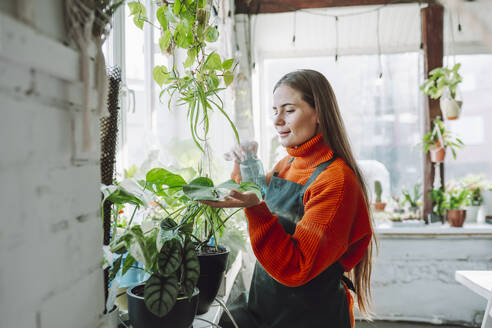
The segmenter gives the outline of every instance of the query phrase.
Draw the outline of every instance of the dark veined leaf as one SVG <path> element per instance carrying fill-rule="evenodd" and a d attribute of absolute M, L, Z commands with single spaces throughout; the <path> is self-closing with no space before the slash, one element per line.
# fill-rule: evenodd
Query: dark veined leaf
<path fill-rule="evenodd" d="M 158 268 L 160 274 L 165 277 L 169 276 L 178 270 L 181 264 L 183 254 L 182 253 L 182 248 L 180 242 L 176 239 L 172 239 L 165 242 L 162 247 L 159 253 L 157 258 Z"/>
<path fill-rule="evenodd" d="M 144 292 L 144 301 L 148 309 L 155 315 L 159 317 L 165 316 L 173 307 L 177 299 L 179 287 L 177 273 L 171 275 L 167 277 L 162 277 L 159 273 L 155 273 L 146 281 Z"/>
<path fill-rule="evenodd" d="M 216 70 L 221 70 L 222 68 L 221 60 L 219 54 L 212 52 L 207 58 L 204 65 L 205 67 L 205 69 Z"/>
<path fill-rule="evenodd" d="M 195 287 L 198 281 L 200 274 L 200 266 L 199 262 L 193 243 L 190 238 L 186 238 L 185 242 L 183 254 L 183 276 L 182 287 L 184 294 L 191 298 Z"/>
<path fill-rule="evenodd" d="M 128 254 L 123 263 L 122 276 L 126 274 L 126 273 L 136 262 L 136 261 L 131 254 Z"/>
<path fill-rule="evenodd" d="M 168 9 L 168 7 L 166 6 L 162 6 L 157 9 L 156 16 L 157 19 L 164 31 L 167 31 L 168 29 L 168 21 L 166 17 L 166 12 Z"/>
<path fill-rule="evenodd" d="M 216 27 L 210 26 L 206 33 L 206 38 L 207 42 L 213 42 L 217 41 L 218 37 L 219 37 L 219 33 Z"/>
<path fill-rule="evenodd" d="M 123 255 L 121 255 L 114 261 L 111 267 L 109 274 L 109 281 L 113 281 L 117 274 L 120 269 L 122 261 Z"/>
<path fill-rule="evenodd" d="M 224 74 L 224 81 L 226 85 L 227 86 L 228 86 L 233 82 L 234 78 L 234 76 L 232 72 L 230 71 L 226 71 Z"/>
<path fill-rule="evenodd" d="M 225 70 L 229 70 L 232 66 L 234 62 L 234 58 L 230 58 L 232 59 L 225 60 L 222 64 L 222 68 Z"/>
<path fill-rule="evenodd" d="M 155 168 L 146 173 L 146 183 L 156 185 L 162 186 L 160 185 L 166 185 L 170 187 L 180 187 L 187 182 L 179 175 L 171 172 L 163 168 Z"/>
<path fill-rule="evenodd" d="M 172 219 L 168 217 L 167 217 L 160 222 L 160 226 L 162 230 L 172 230 L 176 228 L 177 226 L 176 222 Z"/>
<path fill-rule="evenodd" d="M 191 234 L 193 231 L 193 222 L 189 222 L 189 223 L 184 224 L 180 226 L 179 231 L 183 232 L 184 233 Z"/>

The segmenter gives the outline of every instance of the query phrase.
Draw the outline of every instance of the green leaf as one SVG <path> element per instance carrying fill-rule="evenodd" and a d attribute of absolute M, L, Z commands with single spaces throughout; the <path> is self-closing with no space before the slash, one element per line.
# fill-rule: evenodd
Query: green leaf
<path fill-rule="evenodd" d="M 146 173 L 146 180 L 148 184 L 161 186 L 166 185 L 170 187 L 180 187 L 186 184 L 186 181 L 179 175 L 171 172 L 163 168 L 155 168 Z"/>
<path fill-rule="evenodd" d="M 227 194 L 221 193 L 214 187 L 212 180 L 204 177 L 200 177 L 193 180 L 188 184 L 183 186 L 183 191 L 190 199 L 195 200 L 219 200 Z"/>
<path fill-rule="evenodd" d="M 160 226 L 162 230 L 174 230 L 177 226 L 176 222 L 171 218 L 167 217 L 168 218 L 164 218 L 160 223 Z"/>
<path fill-rule="evenodd" d="M 118 186 L 118 189 L 115 189 L 107 198 L 110 202 L 116 205 L 117 204 L 119 205 L 130 204 L 138 206 L 143 206 L 144 202 L 135 195 L 125 190 Z"/>
<path fill-rule="evenodd" d="M 165 277 L 171 275 L 178 270 L 182 260 L 183 255 L 181 245 L 178 240 L 172 239 L 165 242 L 162 247 L 159 253 L 157 258 L 158 268 L 160 274 Z"/>
<path fill-rule="evenodd" d="M 218 37 L 219 37 L 219 33 L 216 27 L 210 26 L 212 27 L 209 27 L 206 33 L 206 38 L 207 42 L 213 42 L 217 41 Z"/>
<path fill-rule="evenodd" d="M 131 254 L 128 254 L 123 263 L 122 276 L 126 274 L 129 269 L 136 263 L 136 261 Z"/>
<path fill-rule="evenodd" d="M 147 19 L 145 15 L 146 15 L 146 9 L 144 5 L 137 1 L 133 1 L 128 4 L 128 6 L 130 10 L 130 16 L 134 16 L 133 20 L 135 25 L 139 28 L 142 29 L 144 24 L 144 21 Z"/>
<path fill-rule="evenodd" d="M 210 89 L 215 89 L 219 86 L 220 82 L 219 78 L 217 76 L 213 71 L 208 77 L 207 79 L 208 83 Z"/>
<path fill-rule="evenodd" d="M 156 16 L 157 19 L 164 31 L 168 31 L 168 21 L 166 17 L 166 11 L 168 10 L 167 6 L 162 6 L 157 9 Z"/>
<path fill-rule="evenodd" d="M 190 298 L 193 294 L 194 289 L 198 281 L 200 274 L 200 266 L 198 258 L 193 244 L 189 237 L 185 241 L 183 256 L 183 274 L 182 287 L 184 294 Z"/>
<path fill-rule="evenodd" d="M 224 74 L 224 81 L 226 85 L 227 86 L 228 86 L 233 82 L 234 78 L 234 76 L 232 72 L 228 71 L 227 70 Z"/>
<path fill-rule="evenodd" d="M 120 269 L 122 261 L 123 255 L 122 255 L 115 260 L 117 261 L 114 261 L 110 270 L 109 277 L 110 278 L 108 278 L 110 282 L 113 281 L 117 274 Z"/>
<path fill-rule="evenodd" d="M 162 85 L 168 81 L 169 75 L 169 74 L 166 67 L 163 65 L 157 66 L 155 66 L 152 72 L 153 77 L 157 84 L 162 87 Z"/>
<path fill-rule="evenodd" d="M 232 66 L 234 62 L 234 58 L 230 58 L 232 59 L 225 60 L 222 64 L 222 68 L 225 70 L 229 70 Z"/>
<path fill-rule="evenodd" d="M 171 42 L 172 34 L 170 30 L 166 30 L 163 34 L 161 38 L 159 40 L 159 45 L 162 52 L 165 53 L 169 47 Z"/>
<path fill-rule="evenodd" d="M 204 65 L 205 69 L 215 70 L 219 70 L 222 68 L 220 56 L 216 52 L 212 52 L 207 58 Z"/>
<path fill-rule="evenodd" d="M 173 13 L 175 16 L 179 16 L 179 15 L 181 8 L 181 1 L 179 0 L 175 0 L 175 1 L 173 5 Z"/>
<path fill-rule="evenodd" d="M 197 53 L 196 49 L 194 48 L 192 48 L 187 51 L 188 56 L 186 60 L 183 65 L 186 68 L 191 67 L 195 61 L 195 60 Z"/>
<path fill-rule="evenodd" d="M 148 309 L 155 315 L 159 317 L 165 316 L 173 307 L 176 302 L 179 288 L 178 281 L 178 277 L 176 273 L 167 277 L 163 277 L 159 274 L 155 273 L 146 281 L 144 292 L 144 301 Z"/>
<path fill-rule="evenodd" d="M 129 251 L 132 256 L 139 262 L 143 264 L 147 268 L 152 268 L 152 262 L 146 246 L 145 238 L 140 226 L 136 225 L 130 228 L 130 232 L 133 238 L 133 242 L 131 243 Z"/>
<path fill-rule="evenodd" d="M 207 0 L 198 0 L 198 8 L 205 8 L 207 3 Z"/>

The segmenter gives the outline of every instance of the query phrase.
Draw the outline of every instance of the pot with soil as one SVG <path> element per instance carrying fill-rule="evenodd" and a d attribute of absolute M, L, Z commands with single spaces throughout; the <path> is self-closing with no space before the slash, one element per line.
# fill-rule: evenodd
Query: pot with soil
<path fill-rule="evenodd" d="M 228 256 L 230 251 L 223 247 L 218 245 L 218 250 L 212 246 L 206 246 L 201 248 L 200 252 L 197 254 L 200 265 L 200 276 L 197 285 L 200 291 L 200 293 L 197 313 L 200 314 L 206 313 L 217 295 L 226 269 Z"/>
<path fill-rule="evenodd" d="M 445 156 L 446 151 L 444 147 L 443 148 L 439 142 L 429 148 L 431 162 L 436 163 L 440 163 L 444 162 Z"/>
<path fill-rule="evenodd" d="M 455 227 L 462 227 L 465 219 L 466 217 L 466 210 L 458 209 L 454 209 L 452 210 L 448 210 L 447 213 L 447 219 L 450 224 L 450 226 Z"/>
<path fill-rule="evenodd" d="M 199 291 L 196 287 L 191 298 L 191 299 L 183 295 L 177 298 L 177 300 L 173 308 L 163 317 L 159 317 L 149 311 L 144 302 L 144 292 L 145 284 L 141 284 L 127 289 L 129 315 L 131 324 L 133 328 L 161 328 L 165 327 L 180 328 L 191 328 L 197 310 Z"/>

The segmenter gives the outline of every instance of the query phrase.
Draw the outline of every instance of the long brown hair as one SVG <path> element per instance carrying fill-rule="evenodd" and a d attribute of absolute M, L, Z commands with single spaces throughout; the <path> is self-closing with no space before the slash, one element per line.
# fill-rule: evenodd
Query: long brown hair
<path fill-rule="evenodd" d="M 350 144 L 333 90 L 327 79 L 319 72 L 312 70 L 296 70 L 285 75 L 275 84 L 274 91 L 281 85 L 286 85 L 301 92 L 303 96 L 303 100 L 316 110 L 319 120 L 320 130 L 322 134 L 324 142 L 329 145 L 337 156 L 343 159 L 348 166 L 353 170 L 360 184 L 365 199 L 366 205 L 369 211 L 369 202 L 367 188 L 361 171 L 356 162 L 351 149 Z M 371 277 L 373 248 L 377 247 L 375 236 L 373 232 L 372 239 L 362 259 L 349 274 L 355 286 L 358 306 L 362 315 L 370 318 L 371 291 L 370 284 Z M 370 221 L 371 231 L 374 232 L 372 218 L 370 215 Z"/>

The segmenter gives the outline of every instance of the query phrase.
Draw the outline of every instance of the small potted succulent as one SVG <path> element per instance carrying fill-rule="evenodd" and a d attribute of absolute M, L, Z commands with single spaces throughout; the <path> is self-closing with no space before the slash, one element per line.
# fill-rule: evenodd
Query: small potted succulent
<path fill-rule="evenodd" d="M 429 77 L 420 87 L 424 94 L 428 95 L 433 99 L 440 99 L 440 106 L 444 117 L 449 120 L 457 119 L 460 115 L 462 106 L 462 101 L 457 99 L 457 87 L 462 82 L 462 78 L 458 71 L 461 65 L 460 63 L 456 63 L 451 69 L 444 67 L 439 67 L 434 69 L 429 72 Z"/>
<path fill-rule="evenodd" d="M 376 196 L 376 200 L 373 204 L 374 209 L 377 211 L 384 211 L 386 204 L 385 202 L 382 202 L 382 198 L 381 197 L 383 192 L 381 183 L 379 180 L 375 180 L 374 183 L 374 189 Z"/>
<path fill-rule="evenodd" d="M 423 147 L 425 152 L 430 152 L 431 161 L 436 163 L 440 163 L 444 161 L 446 150 L 448 147 L 451 151 L 454 159 L 456 158 L 456 149 L 459 149 L 465 145 L 460 139 L 453 135 L 453 133 L 447 129 L 443 121 L 439 118 L 435 118 L 433 122 L 433 127 L 432 131 L 425 135 L 422 140 Z"/>

